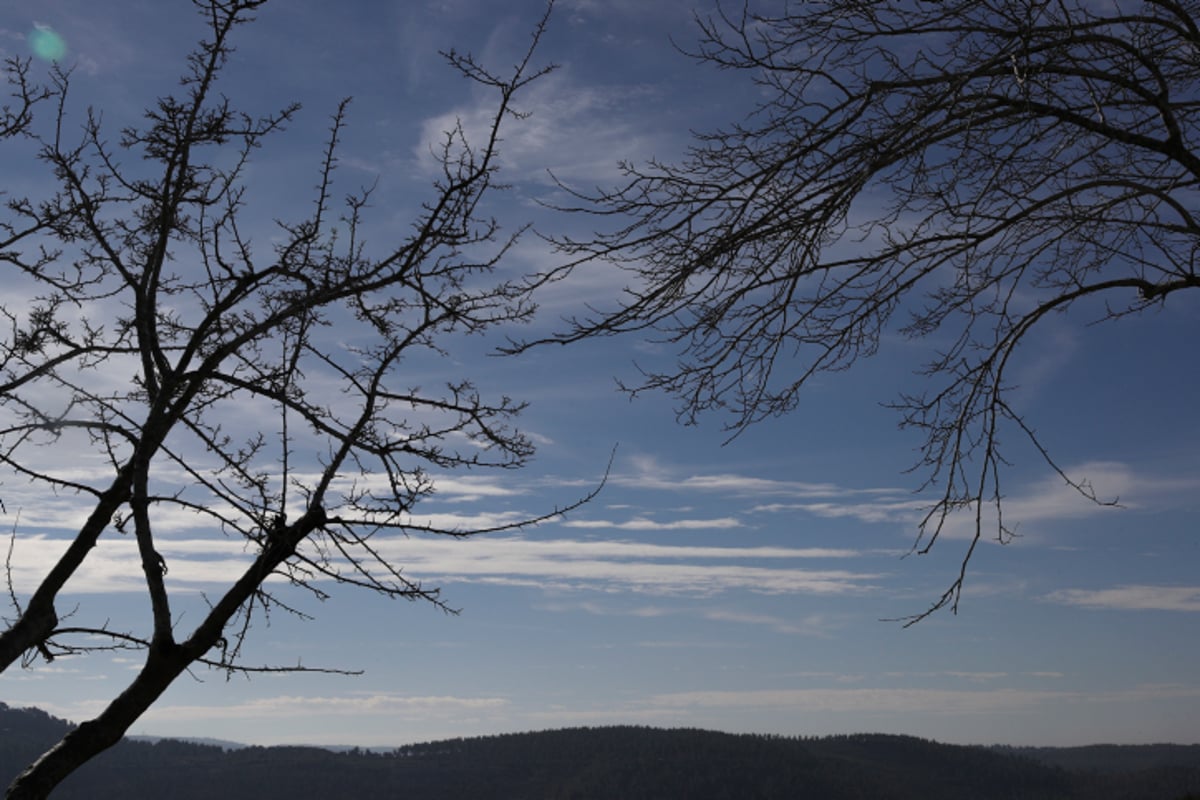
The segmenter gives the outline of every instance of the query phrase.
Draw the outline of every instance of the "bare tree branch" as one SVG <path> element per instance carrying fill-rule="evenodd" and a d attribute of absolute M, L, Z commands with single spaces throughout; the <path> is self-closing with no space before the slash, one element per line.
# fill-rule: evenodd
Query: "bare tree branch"
<path fill-rule="evenodd" d="M 764 99 L 743 121 L 697 137 L 679 163 L 625 164 L 626 183 L 594 194 L 563 187 L 573 198 L 562 210 L 592 215 L 604 228 L 591 237 L 555 239 L 565 263 L 542 277 L 557 281 L 589 261 L 608 261 L 628 271 L 630 287 L 619 303 L 572 320 L 560 334 L 537 342 L 514 342 L 510 349 L 646 330 L 679 353 L 676 367 L 646 373 L 628 392 L 664 391 L 679 398 L 678 418 L 689 425 L 707 412 L 725 413 L 731 439 L 748 426 L 793 410 L 804 387 L 821 372 L 843 370 L 876 353 L 888 333 L 928 342 L 932 355 L 922 372 L 927 390 L 895 401 L 903 423 L 924 437 L 917 469 L 937 498 L 919 528 L 915 550 L 926 553 L 953 514 L 972 514 L 976 530 L 957 578 L 929 611 L 958 605 L 969 559 L 988 528 L 1002 542 L 1011 537 L 1001 512 L 1002 432 L 1015 431 L 1050 460 L 1034 429 L 1009 404 L 1011 356 L 1032 340 L 1047 315 L 1102 299 L 1101 322 L 1156 308 L 1180 291 L 1199 288 L 1200 227 L 1194 205 L 1200 182 L 1200 4 L 1178 0 L 1101 5 L 1081 0 L 952 0 L 948 2 L 821 0 L 761 13 L 749 2 L 697 18 L 701 38 L 694 57 L 719 68 L 744 71 Z M 1050 461 L 1062 478 L 1092 500 L 1102 500 Z"/>
<path fill-rule="evenodd" d="M 528 519 L 485 530 L 447 530 L 413 521 L 412 508 L 435 488 L 428 468 L 521 467 L 533 453 L 531 442 L 512 425 L 523 405 L 505 397 L 490 400 L 465 378 L 430 391 L 413 388 L 400 366 L 419 352 L 443 353 L 447 336 L 529 319 L 538 278 L 504 281 L 491 274 L 521 231 L 505 236 L 481 210 L 495 183 L 501 125 L 520 115 L 511 104 L 522 89 L 548 71 L 531 61 L 550 12 L 536 24 L 528 50 L 510 73 L 494 74 L 468 55 L 449 52 L 445 58 L 461 75 L 495 92 L 496 110 L 481 140 L 469 140 L 460 125 L 448 131 L 437 154 L 442 169 L 410 231 L 376 249 L 361 239 L 371 187 L 349 195 L 340 216 L 333 201 L 339 143 L 350 101 L 338 105 L 319 161 L 313 202 L 303 218 L 280 222 L 272 252 L 256 252 L 242 217 L 252 189 L 245 184 L 246 165 L 265 140 L 297 119 L 296 104 L 257 118 L 236 110 L 217 88 L 235 30 L 251 20 L 266 0 L 193 0 L 208 33 L 188 57 L 178 95 L 161 98 L 112 145 L 97 113 L 89 113 L 78 142 L 68 142 L 69 73 L 55 69 L 49 89 L 31 86 L 26 62 L 8 61 L 5 75 L 15 102 L 0 109 L 0 138 L 33 141 L 56 186 L 48 198 L 7 198 L 0 230 L 0 264 L 9 285 L 35 298 L 31 304 L 0 301 L 0 468 L 47 491 L 69 490 L 91 505 L 65 551 L 27 599 L 15 587 L 13 547 L 6 560 L 13 619 L 0 634 L 0 668 L 116 648 L 145 652 L 142 670 L 97 718 L 83 723 L 16 779 L 9 798 L 45 797 L 70 771 L 115 742 L 176 678 L 198 664 L 233 673 L 342 670 L 243 664 L 243 646 L 256 623 L 274 611 L 307 616 L 278 585 L 325 597 L 330 584 L 357 586 L 388 597 L 425 601 L 451 611 L 439 594 L 389 560 L 374 537 L 416 532 L 461 537 L 528 526 L 561 515 L 594 495 Z M 247 559 L 189 632 L 173 610 L 170 566 L 160 551 L 164 519 L 181 511 L 206 522 L 214 535 L 243 539 Z M 55 603 L 104 535 L 133 536 L 150 618 L 127 624 L 62 624 Z M 33 114 L 43 101 L 57 110 L 41 127 Z M 126 385 L 105 380 L 113 370 L 134 376 Z"/>

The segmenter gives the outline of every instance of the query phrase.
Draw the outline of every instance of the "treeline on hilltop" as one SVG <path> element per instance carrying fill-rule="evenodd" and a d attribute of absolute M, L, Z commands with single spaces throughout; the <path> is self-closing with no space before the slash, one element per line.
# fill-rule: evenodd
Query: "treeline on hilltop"
<path fill-rule="evenodd" d="M 911 737 L 876 734 L 811 738 L 729 734 L 690 729 L 664 730 L 641 726 L 575 729 L 450 740 L 403 747 L 384 753 L 356 750 L 340 753 L 313 747 L 250 747 L 227 750 L 214 745 L 173 741 L 124 741 L 83 767 L 56 790 L 55 800 L 164 797 L 180 800 L 291 800 L 375 797 L 498 798 L 534 797 L 556 799 L 687 797 L 696 800 L 811 797 L 826 800 L 952 799 L 1155 800 L 1200 796 L 1200 748 L 992 748 L 946 745 Z M 70 724 L 34 709 L 12 709 L 0 703 L 0 780 L 4 784 L 65 733 Z M 1132 769 L 1113 771 L 1119 762 L 1134 765 Z"/>

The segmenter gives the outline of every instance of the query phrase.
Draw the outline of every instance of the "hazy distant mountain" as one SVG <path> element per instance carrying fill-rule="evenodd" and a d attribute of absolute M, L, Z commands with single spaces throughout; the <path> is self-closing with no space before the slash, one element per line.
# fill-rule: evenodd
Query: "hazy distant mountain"
<path fill-rule="evenodd" d="M 169 737 L 145 735 L 134 735 L 126 737 L 130 741 L 154 744 L 165 739 L 194 744 L 217 746 L 225 750 L 241 749 L 247 746 L 243 743 L 227 740 L 208 737 Z M 326 749 L 348 750 L 352 747 Z M 390 750 L 395 748 L 385 748 Z"/>
<path fill-rule="evenodd" d="M 590 799 L 687 798 L 691 800 L 768 798 L 974 800 L 1142 800 L 1200 797 L 1200 747 L 996 748 L 951 746 L 905 736 L 863 735 L 804 738 L 728 734 L 689 729 L 667 730 L 638 727 L 576 729 L 453 740 L 403 747 L 387 753 L 290 747 L 225 749 L 219 746 L 171 740 L 122 742 L 71 777 L 55 794 L 55 800 L 170 797 L 174 800 L 281 800 L 422 797 L 442 800 L 504 798 Z M 0 785 L 6 785 L 17 772 L 65 732 L 70 724 L 33 709 L 16 710 L 0 704 Z"/>

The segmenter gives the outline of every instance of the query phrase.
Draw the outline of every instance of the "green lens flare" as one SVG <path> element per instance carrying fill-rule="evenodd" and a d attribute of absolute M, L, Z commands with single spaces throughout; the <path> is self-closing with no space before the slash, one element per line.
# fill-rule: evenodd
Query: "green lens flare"
<path fill-rule="evenodd" d="M 60 60 L 66 55 L 67 47 L 63 38 L 47 26 L 37 25 L 28 37 L 29 44 L 35 56 L 40 59 L 51 62 Z"/>

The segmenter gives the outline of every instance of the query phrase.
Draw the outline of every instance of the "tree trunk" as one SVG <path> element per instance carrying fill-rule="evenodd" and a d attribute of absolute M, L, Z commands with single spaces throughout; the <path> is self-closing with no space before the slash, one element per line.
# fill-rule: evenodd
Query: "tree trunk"
<path fill-rule="evenodd" d="M 146 711 L 193 660 L 184 647 L 172 645 L 165 647 L 152 647 L 145 665 L 132 684 L 97 717 L 78 726 L 19 775 L 8 788 L 5 800 L 44 800 L 57 785 L 80 766 L 96 755 L 120 741 L 130 726 Z"/>
<path fill-rule="evenodd" d="M 57 593 L 83 562 L 114 515 L 127 498 L 130 485 L 130 470 L 122 467 L 109 489 L 99 495 L 97 504 L 73 541 L 30 599 L 19 619 L 0 635 L 0 673 L 16 662 L 26 651 L 43 644 L 52 633 L 58 622 L 54 604 Z"/>
<path fill-rule="evenodd" d="M 57 624 L 58 620 L 52 599 L 48 602 L 35 598 L 28 606 L 17 621 L 0 635 L 0 673 L 15 662 L 27 651 L 43 643 L 53 631 Z"/>
<path fill-rule="evenodd" d="M 96 755 L 117 743 L 129 728 L 161 695 L 185 669 L 213 647 L 237 609 L 258 590 L 264 580 L 295 548 L 298 543 L 327 521 L 326 512 L 316 503 L 295 523 L 282 531 L 274 546 L 261 552 L 240 578 L 212 608 L 207 616 L 183 644 L 156 639 L 152 642 L 145 665 L 131 684 L 96 718 L 78 726 L 17 777 L 8 788 L 5 800 L 42 800 L 70 774 Z"/>

